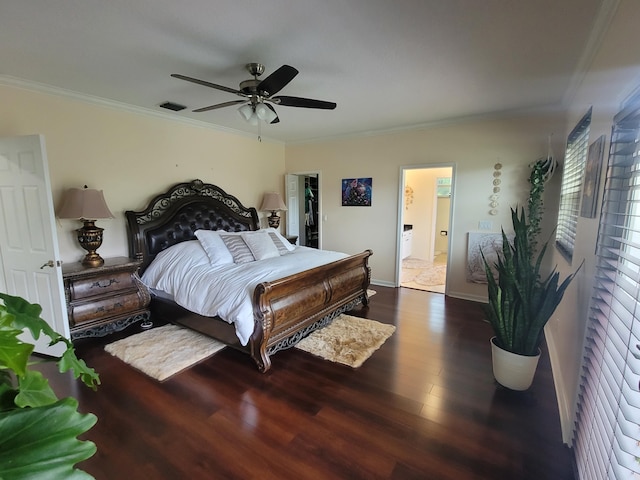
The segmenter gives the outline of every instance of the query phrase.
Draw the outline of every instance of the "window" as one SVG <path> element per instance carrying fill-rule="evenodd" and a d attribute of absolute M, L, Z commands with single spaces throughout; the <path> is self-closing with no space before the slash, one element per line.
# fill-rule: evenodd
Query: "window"
<path fill-rule="evenodd" d="M 597 271 L 590 305 L 577 404 L 573 444 L 580 479 L 640 478 L 640 392 L 639 388 L 640 372 L 640 202 L 640 96 L 637 96 L 615 117 L 608 163 L 604 198 L 600 220 L 600 229 L 597 247 Z"/>
<path fill-rule="evenodd" d="M 562 254 L 571 262 L 573 256 L 583 179 L 588 148 L 589 131 L 591 120 L 591 108 L 568 136 L 561 189 L 558 222 L 556 232 L 556 245 Z"/>

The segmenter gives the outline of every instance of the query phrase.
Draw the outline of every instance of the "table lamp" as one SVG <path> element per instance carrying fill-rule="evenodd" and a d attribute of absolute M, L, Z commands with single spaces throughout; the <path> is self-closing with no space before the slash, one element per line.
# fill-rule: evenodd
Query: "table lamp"
<path fill-rule="evenodd" d="M 260 209 L 262 211 L 269 211 L 272 213 L 268 218 L 268 223 L 270 227 L 275 228 L 279 228 L 280 218 L 277 214 L 278 211 L 286 211 L 287 209 L 282 199 L 280 194 L 275 192 L 269 192 L 264 194 L 262 205 Z"/>
<path fill-rule="evenodd" d="M 89 267 L 98 267 L 104 264 L 104 261 L 96 251 L 101 246 L 103 237 L 103 229 L 95 225 L 96 219 L 114 218 L 105 201 L 102 190 L 89 189 L 85 184 L 85 188 L 71 188 L 65 193 L 65 197 L 62 206 L 58 212 L 58 218 L 65 219 L 80 219 L 83 223 L 83 227 L 76 230 L 78 241 L 81 247 L 88 252 L 82 261 L 83 265 Z"/>

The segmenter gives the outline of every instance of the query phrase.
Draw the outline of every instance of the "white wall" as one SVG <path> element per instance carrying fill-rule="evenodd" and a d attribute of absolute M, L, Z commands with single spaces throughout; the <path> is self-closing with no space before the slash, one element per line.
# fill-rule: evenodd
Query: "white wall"
<path fill-rule="evenodd" d="M 589 140 L 590 144 L 601 135 L 605 135 L 607 140 L 602 180 L 604 175 L 613 117 L 618 111 L 622 102 L 640 85 L 640 49 L 636 48 L 637 42 L 637 24 L 640 17 L 640 3 L 636 0 L 622 0 L 596 55 L 571 102 L 566 131 L 570 131 L 589 108 L 593 107 Z M 578 218 L 576 245 L 571 266 L 557 251 L 553 251 L 553 260 L 564 276 L 572 272 L 584 260 L 584 265 L 577 279 L 567 292 L 564 300 L 547 326 L 546 332 L 554 373 L 565 440 L 569 441 L 571 434 L 574 404 L 580 371 L 583 341 L 595 268 L 595 250 L 601 205 L 599 203 L 596 218 Z M 597 198 L 601 203 L 603 190 L 603 181 Z"/>
<path fill-rule="evenodd" d="M 451 242 L 449 255 L 448 290 L 451 296 L 486 301 L 486 285 L 466 282 L 467 232 L 478 230 L 478 222 L 484 220 L 492 221 L 492 231 L 499 232 L 501 225 L 511 226 L 509 206 L 523 204 L 528 194 L 529 163 L 547 154 L 548 135 L 554 132 L 554 141 L 563 142 L 565 120 L 561 113 L 532 112 L 525 115 L 475 121 L 420 130 L 286 146 L 286 171 L 291 172 L 320 170 L 322 178 L 322 210 L 327 219 L 323 224 L 323 248 L 354 253 L 370 247 L 374 253 L 370 261 L 373 282 L 384 285 L 395 285 L 400 179 L 401 167 L 452 164 L 456 165 L 453 206 L 453 221 L 450 227 Z M 355 177 L 373 177 L 372 207 L 342 207 L 340 201 L 341 179 Z M 500 205 L 498 215 L 490 216 L 489 198 L 493 191 L 493 167 L 496 162 L 503 163 Z M 549 201 L 547 221 L 555 224 L 554 203 Z M 563 148 L 555 144 L 556 151 Z"/>
<path fill-rule="evenodd" d="M 448 234 L 449 228 L 451 197 L 438 197 L 437 199 L 435 237 L 435 243 L 434 247 L 436 256 L 437 255 L 448 252 Z M 441 232 L 447 232 L 447 236 L 443 236 Z"/>
<path fill-rule="evenodd" d="M 99 253 L 104 257 L 129 255 L 124 210 L 142 209 L 153 196 L 165 190 L 172 184 L 196 179 L 215 184 L 237 197 L 247 206 L 259 207 L 264 191 L 280 191 L 283 195 L 284 148 L 282 144 L 264 141 L 172 120 L 94 104 L 63 96 L 0 85 L 0 103 L 2 110 L 0 117 L 0 135 L 5 137 L 39 133 L 45 136 L 55 206 L 59 206 L 64 189 L 86 185 L 102 190 L 115 219 L 98 221 L 97 225 L 105 228 L 104 241 Z M 59 220 L 58 233 L 62 260 L 68 262 L 80 260 L 86 252 L 79 247 L 74 230 L 82 225 L 79 221 Z"/>

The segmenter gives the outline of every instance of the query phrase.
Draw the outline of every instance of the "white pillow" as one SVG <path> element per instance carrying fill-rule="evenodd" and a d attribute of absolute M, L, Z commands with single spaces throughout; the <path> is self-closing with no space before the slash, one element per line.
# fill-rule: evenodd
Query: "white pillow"
<path fill-rule="evenodd" d="M 250 232 L 244 232 L 240 235 L 251 251 L 255 260 L 260 260 L 279 256 L 280 253 L 269 233 L 261 230 L 260 231 Z"/>
<path fill-rule="evenodd" d="M 220 236 L 220 232 L 208 230 L 197 230 L 195 234 L 198 240 L 204 249 L 209 259 L 212 266 L 232 264 L 234 261 L 233 257 Z"/>
<path fill-rule="evenodd" d="M 158 253 L 155 258 L 147 268 L 142 276 L 142 281 L 147 287 L 161 290 L 168 293 L 173 294 L 173 287 L 185 273 L 190 271 L 199 266 L 209 264 L 209 259 L 205 251 L 198 240 L 192 240 L 179 243 L 168 248 Z"/>
<path fill-rule="evenodd" d="M 291 251 L 295 250 L 295 245 L 291 244 L 277 229 L 270 227 L 263 230 L 269 233 L 276 246 L 280 251 L 283 255 L 282 250 L 284 247 L 287 251 Z"/>

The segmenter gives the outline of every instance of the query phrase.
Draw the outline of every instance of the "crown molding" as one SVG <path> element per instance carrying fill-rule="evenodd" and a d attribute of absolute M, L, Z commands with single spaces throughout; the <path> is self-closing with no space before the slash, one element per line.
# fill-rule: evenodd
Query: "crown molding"
<path fill-rule="evenodd" d="M 208 129 L 240 136 L 248 138 L 256 138 L 255 134 L 250 133 L 184 117 L 181 117 L 148 108 L 140 107 L 112 100 L 80 93 L 49 85 L 0 74 L 0 85 L 66 98 L 85 103 L 127 112 L 129 113 L 162 119 L 200 128 Z M 283 144 L 284 142 L 260 136 L 261 141 L 267 141 L 271 143 Z"/>

